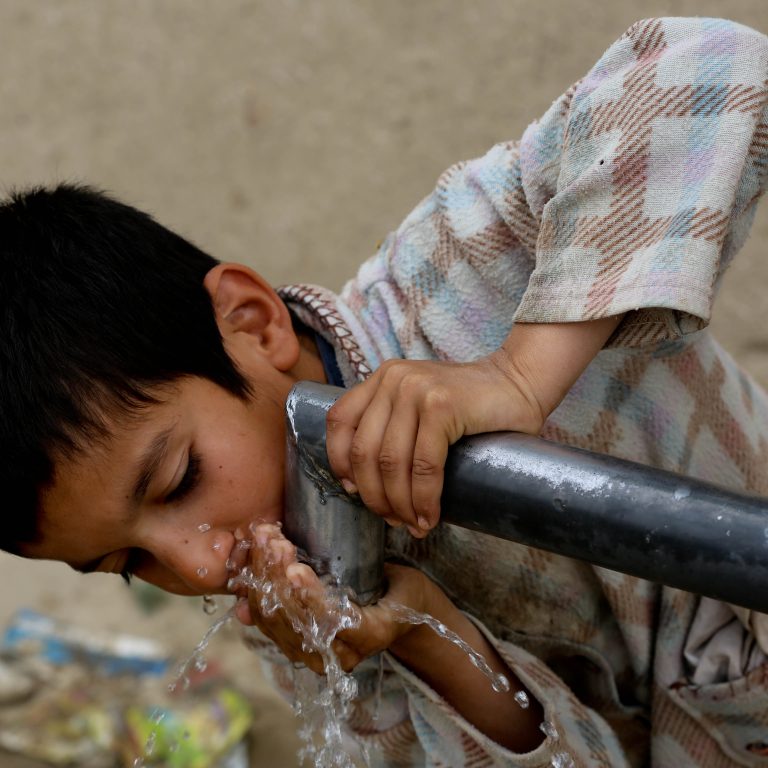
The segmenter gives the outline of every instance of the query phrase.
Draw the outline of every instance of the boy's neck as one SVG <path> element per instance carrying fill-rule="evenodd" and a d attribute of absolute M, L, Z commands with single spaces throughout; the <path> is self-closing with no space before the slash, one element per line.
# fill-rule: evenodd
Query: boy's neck
<path fill-rule="evenodd" d="M 306 380 L 322 383 L 327 383 L 327 379 L 319 350 L 318 349 L 314 333 L 308 330 L 301 329 L 297 329 L 297 336 L 300 346 L 299 357 L 297 362 L 292 371 L 295 376 L 297 381 Z"/>

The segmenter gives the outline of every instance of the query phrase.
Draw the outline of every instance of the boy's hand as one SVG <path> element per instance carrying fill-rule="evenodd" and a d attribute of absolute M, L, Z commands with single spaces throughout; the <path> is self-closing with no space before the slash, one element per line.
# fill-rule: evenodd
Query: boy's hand
<path fill-rule="evenodd" d="M 329 411 L 327 419 L 327 450 L 331 468 L 348 492 L 358 492 L 364 504 L 392 525 L 406 524 L 414 536 L 423 537 L 437 523 L 443 482 L 443 469 L 449 446 L 463 436 L 493 431 L 510 430 L 538 434 L 546 417 L 523 370 L 515 370 L 513 362 L 501 351 L 472 363 L 452 363 L 425 361 L 387 361 L 367 380 L 343 395 Z"/>
<path fill-rule="evenodd" d="M 236 611 L 238 620 L 247 625 L 255 625 L 276 644 L 290 661 L 304 664 L 317 673 L 324 673 L 323 662 L 319 654 L 305 649 L 299 627 L 313 624 L 323 632 L 323 621 L 327 619 L 329 628 L 335 620 L 325 588 L 311 568 L 297 561 L 295 546 L 286 539 L 277 525 L 261 524 L 255 530 L 250 567 L 253 577 L 243 579 L 238 594 L 246 594 L 246 582 L 251 582 L 246 598 L 239 602 Z M 352 627 L 339 632 L 331 644 L 344 671 L 349 671 L 366 658 L 388 648 L 405 634 L 414 630 L 414 626 L 396 621 L 385 602 L 363 608 L 352 606 Z M 411 568 L 387 564 L 388 599 L 419 611 L 429 610 L 427 595 L 431 583 L 424 574 Z M 264 608 L 275 603 L 276 596 L 281 606 L 273 611 Z"/>
<path fill-rule="evenodd" d="M 349 493 L 358 492 L 365 505 L 393 525 L 406 524 L 413 535 L 423 537 L 438 521 L 443 479 L 443 468 L 449 446 L 462 436 L 504 430 L 538 434 L 545 421 L 620 323 L 621 315 L 586 322 L 551 324 L 516 324 L 499 350 L 472 363 L 391 360 L 384 363 L 369 379 L 345 393 L 329 411 L 327 421 L 327 450 L 331 468 Z"/>
<path fill-rule="evenodd" d="M 331 644 L 344 671 L 351 671 L 360 661 L 387 649 L 430 686 L 472 724 L 496 741 L 515 751 L 529 752 L 543 740 L 538 726 L 543 717 L 542 709 L 527 690 L 531 705 L 523 710 L 514 698 L 523 686 L 472 622 L 454 606 L 441 589 L 424 574 L 412 568 L 387 564 L 388 591 L 384 599 L 375 605 L 362 608 L 354 606 L 352 626 L 339 632 Z M 310 567 L 297 562 L 295 548 L 282 534 L 278 525 L 262 524 L 256 528 L 254 545 L 251 551 L 251 576 L 242 581 L 252 583 L 246 598 L 237 604 L 237 617 L 244 624 L 258 626 L 291 661 L 302 663 L 320 675 L 324 672 L 322 658 L 304 647 L 299 623 L 323 632 L 325 627 L 336 626 L 337 606 Z M 483 656 L 495 674 L 505 674 L 510 684 L 509 690 L 500 694 L 492 690 L 490 682 L 464 652 L 424 625 L 403 623 L 395 618 L 393 605 L 398 604 L 432 616 Z M 263 609 L 273 603 L 276 593 L 282 606 L 274 611 Z"/>

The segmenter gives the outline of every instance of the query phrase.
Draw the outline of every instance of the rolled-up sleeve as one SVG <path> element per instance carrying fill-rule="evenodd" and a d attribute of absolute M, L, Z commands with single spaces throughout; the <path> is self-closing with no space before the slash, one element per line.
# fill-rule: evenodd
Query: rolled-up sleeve
<path fill-rule="evenodd" d="M 766 111 L 768 67 L 768 38 L 746 27 L 725 20 L 672 18 L 641 21 L 631 27 L 602 57 L 584 79 L 554 103 L 543 119 L 527 128 L 520 147 L 522 182 L 531 211 L 540 223 L 533 272 L 515 317 L 515 322 L 575 322 L 628 313 L 612 340 L 612 345 L 639 346 L 696 331 L 707 325 L 720 276 L 747 236 L 755 206 L 768 177 L 768 117 Z"/>

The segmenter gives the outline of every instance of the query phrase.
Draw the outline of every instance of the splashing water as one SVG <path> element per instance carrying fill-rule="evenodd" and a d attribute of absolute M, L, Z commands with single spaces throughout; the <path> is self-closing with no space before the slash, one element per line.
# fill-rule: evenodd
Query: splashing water
<path fill-rule="evenodd" d="M 213 623 L 205 633 L 188 658 L 179 664 L 174 674 L 174 679 L 168 686 L 168 692 L 174 693 L 180 685 L 184 691 L 190 684 L 189 672 L 191 668 L 203 672 L 207 666 L 204 654 L 212 637 L 234 617 L 234 606 Z"/>
<path fill-rule="evenodd" d="M 205 633 L 188 658 L 181 662 L 177 667 L 172 681 L 168 686 L 168 692 L 173 693 L 181 686 L 182 690 L 187 690 L 190 684 L 189 671 L 192 668 L 199 672 L 203 672 L 207 667 L 207 661 L 204 655 L 212 637 L 234 617 L 234 605 L 230 610 L 211 625 Z M 143 755 L 134 759 L 131 768 L 146 768 L 145 759 L 151 757 L 154 752 L 159 726 L 167 714 L 160 709 L 155 709 L 149 718 L 155 727 L 150 732 L 144 747 Z M 172 744 L 168 747 L 173 751 L 178 750 L 178 744 Z M 189 732 L 185 730 L 183 738 L 189 738 Z M 206 598 L 213 600 L 208 596 L 204 596 L 204 608 Z"/>
<path fill-rule="evenodd" d="M 413 624 L 423 624 L 429 627 L 440 637 L 452 643 L 462 650 L 469 658 L 472 664 L 488 678 L 494 691 L 498 693 L 508 692 L 510 688 L 509 680 L 502 674 L 493 671 L 482 654 L 479 653 L 454 632 L 430 615 L 415 611 L 405 606 L 383 599 L 381 603 L 389 608 L 398 622 Z"/>
<path fill-rule="evenodd" d="M 215 599 L 210 595 L 203 595 L 203 612 L 207 615 L 212 615 L 216 613 L 218 609 L 218 605 Z"/>
<path fill-rule="evenodd" d="M 553 723 L 549 721 L 545 720 L 540 724 L 539 728 L 547 737 L 553 740 L 556 740 L 560 737 Z"/>
<path fill-rule="evenodd" d="M 550 764 L 550 768 L 575 768 L 575 764 L 570 754 L 564 751 L 560 751 L 553 754 Z M 539 729 L 544 733 L 548 740 L 555 742 L 559 740 L 559 734 L 555 726 L 552 722 L 545 719 L 540 724 Z"/>
<path fill-rule="evenodd" d="M 235 561 L 229 558 L 225 566 L 233 574 L 228 583 L 229 591 L 254 590 L 258 596 L 260 613 L 268 618 L 281 609 L 294 630 L 300 636 L 304 652 L 319 654 L 325 675 L 319 675 L 302 665 L 294 664 L 294 710 L 301 722 L 299 732 L 303 745 L 298 757 L 320 768 L 355 768 L 356 764 L 348 753 L 343 729 L 350 716 L 352 705 L 357 695 L 357 683 L 353 675 L 344 671 L 332 644 L 339 632 L 360 626 L 362 616 L 350 590 L 325 579 L 321 580 L 323 590 L 308 601 L 308 589 L 294 586 L 286 579 L 271 579 L 273 562 L 268 562 L 263 574 L 257 574 L 247 566 L 238 571 Z M 508 678 L 492 670 L 485 658 L 441 622 L 431 616 L 385 599 L 381 603 L 387 606 L 396 621 L 429 627 L 440 637 L 460 648 L 468 657 L 473 665 L 488 678 L 494 692 L 510 691 Z M 186 660 L 179 664 L 168 690 L 187 689 L 190 683 L 190 670 L 203 671 L 206 667 L 204 654 L 212 637 L 234 617 L 234 605 L 211 626 Z M 384 666 L 380 656 L 374 711 L 374 720 L 379 716 Z M 572 768 L 573 762 L 566 752 L 553 755 L 552 768 Z M 211 596 L 203 596 L 203 610 L 210 615 L 216 611 L 217 605 Z M 530 706 L 528 695 L 519 690 L 514 699 L 523 710 Z M 552 739 L 558 738 L 553 726 L 545 720 L 540 728 Z M 238 537 L 236 546 L 243 550 L 252 548 L 253 541 Z M 145 757 L 149 757 L 154 747 L 154 731 L 146 742 Z M 138 757 L 132 768 L 145 768 L 144 759 Z M 306 610 L 312 602 L 318 604 L 315 610 Z"/>
<path fill-rule="evenodd" d="M 526 692 L 521 690 L 515 693 L 514 698 L 518 705 L 523 709 L 528 709 L 530 705 L 529 697 Z"/>
<path fill-rule="evenodd" d="M 312 761 L 316 768 L 354 768 L 354 764 L 344 746 L 343 725 L 349 717 L 351 704 L 357 694 L 357 683 L 352 674 L 344 671 L 332 646 L 337 634 L 343 630 L 360 626 L 361 616 L 348 591 L 327 583 L 318 598 L 322 608 L 308 616 L 293 606 L 306 603 L 307 589 L 295 587 L 286 580 L 272 580 L 266 575 L 257 575 L 247 566 L 238 575 L 230 579 L 228 587 L 233 591 L 243 586 L 256 591 L 260 598 L 259 610 L 266 618 L 282 610 L 296 633 L 301 637 L 303 650 L 308 653 L 317 653 L 321 658 L 325 674 L 321 677 L 308 669 L 294 666 L 295 696 L 294 710 L 301 719 L 299 734 L 303 742 L 300 759 Z"/>
<path fill-rule="evenodd" d="M 245 587 L 259 595 L 259 611 L 266 618 L 282 610 L 295 632 L 301 637 L 303 650 L 308 653 L 317 653 L 323 662 L 324 676 L 318 675 L 303 665 L 294 664 L 294 710 L 301 721 L 299 732 L 303 744 L 299 759 L 310 761 L 316 768 L 353 768 L 354 764 L 346 750 L 343 728 L 357 694 L 357 683 L 352 674 L 344 671 L 333 648 L 333 642 L 340 631 L 360 626 L 362 616 L 349 589 L 343 588 L 326 578 L 321 580 L 323 587 L 322 594 L 316 596 L 319 608 L 307 613 L 307 589 L 294 587 L 287 579 L 271 579 L 271 566 L 276 563 L 269 559 L 263 573 L 258 574 L 246 566 L 229 580 L 228 589 L 234 593 Z M 468 657 L 473 665 L 489 679 L 492 689 L 497 692 L 510 691 L 509 680 L 503 675 L 493 671 L 484 657 L 444 624 L 428 614 L 420 613 L 400 604 L 385 600 L 381 602 L 388 607 L 397 622 L 426 625 L 440 637 L 460 648 Z M 378 718 L 384 667 L 380 657 L 374 712 Z M 520 690 L 514 699 L 522 709 L 529 706 L 528 695 Z M 250 549 L 252 542 L 243 538 L 237 545 Z M 300 559 L 316 568 L 316 564 L 300 552 Z M 306 606 L 302 611 L 297 605 Z"/>

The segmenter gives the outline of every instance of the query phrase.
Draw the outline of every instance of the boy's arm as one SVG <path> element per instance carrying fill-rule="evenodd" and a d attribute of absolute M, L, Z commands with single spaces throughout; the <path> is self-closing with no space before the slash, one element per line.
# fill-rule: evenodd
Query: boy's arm
<path fill-rule="evenodd" d="M 506 430 L 537 434 L 545 421 L 618 326 L 621 315 L 580 323 L 516 324 L 501 347 L 491 355 L 470 363 L 450 363 L 426 361 L 387 361 L 365 382 L 346 393 L 329 411 L 327 448 L 331 467 L 349 491 L 357 491 L 366 505 L 393 525 L 406 524 L 414 535 L 422 537 L 438 522 L 444 464 L 449 446 L 464 435 Z"/>
<path fill-rule="evenodd" d="M 625 766 L 621 750 L 607 725 L 572 694 L 542 662 L 516 646 L 496 642 L 452 603 L 439 586 L 421 571 L 408 567 L 386 564 L 388 592 L 377 604 L 359 609 L 359 621 L 348 621 L 331 645 L 343 668 L 350 671 L 366 658 L 388 650 L 388 660 L 409 700 L 400 717 L 418 720 L 422 738 L 432 745 L 427 750 L 450 755 L 451 764 L 463 764 L 457 754 L 493 756 L 494 764 L 537 767 L 550 764 L 559 753 L 568 752 L 578 764 L 591 764 L 596 740 L 610 753 L 612 766 Z M 255 624 L 292 662 L 305 664 L 315 672 L 323 673 L 323 663 L 312 642 L 323 644 L 316 631 L 339 609 L 338 597 L 328 594 L 311 567 L 297 561 L 296 548 L 283 536 L 279 526 L 264 523 L 257 528 L 250 556 L 254 584 L 237 604 L 237 617 L 243 624 Z M 492 670 L 509 678 L 510 690 L 499 693 L 493 690 L 490 681 L 472 664 L 468 656 L 427 627 L 400 622 L 395 604 L 431 615 L 485 657 Z M 403 745 L 402 719 L 393 721 L 393 710 L 387 708 L 381 723 L 355 717 L 364 738 L 383 732 L 379 747 Z M 545 739 L 540 727 L 546 715 L 561 735 Z M 523 708 L 514 696 L 522 691 L 528 695 L 529 705 Z M 280 608 L 266 609 L 278 596 Z"/>

